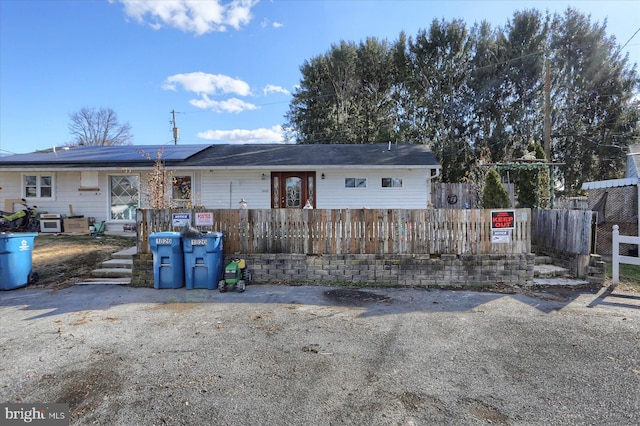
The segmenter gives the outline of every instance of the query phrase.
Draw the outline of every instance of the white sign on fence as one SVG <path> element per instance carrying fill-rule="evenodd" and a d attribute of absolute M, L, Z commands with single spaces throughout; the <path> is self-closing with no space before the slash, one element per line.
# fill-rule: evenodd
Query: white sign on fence
<path fill-rule="evenodd" d="M 176 213 L 172 214 L 172 226 L 175 227 L 182 227 L 186 225 L 190 225 L 191 223 L 191 214 L 189 213 Z"/>
<path fill-rule="evenodd" d="M 211 212 L 196 212 L 195 215 L 195 225 L 198 226 L 213 226 L 213 213 Z"/>
<path fill-rule="evenodd" d="M 493 230 L 492 233 L 492 240 L 491 238 L 492 243 L 509 243 L 510 241 L 510 231 L 508 230 Z"/>

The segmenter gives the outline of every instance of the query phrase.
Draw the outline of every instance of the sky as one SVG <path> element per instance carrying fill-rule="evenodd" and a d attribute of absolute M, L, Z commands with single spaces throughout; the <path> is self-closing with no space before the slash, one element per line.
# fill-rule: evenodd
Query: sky
<path fill-rule="evenodd" d="M 173 144 L 173 111 L 179 132 L 178 144 L 253 143 L 278 143 L 283 141 L 282 128 L 292 95 L 300 81 L 300 68 L 306 60 L 325 53 L 342 40 L 358 43 L 370 37 L 393 42 L 403 30 L 409 37 L 430 26 L 433 20 L 462 19 L 470 26 L 485 19 L 497 28 L 506 25 L 515 12 L 531 9 L 562 13 L 569 6 L 591 16 L 591 22 L 607 23 L 607 34 L 613 36 L 640 70 L 640 0 L 618 1 L 540 1 L 330 0 L 194 0 L 91 0 L 0 0 L 0 154 L 23 153 L 65 145 L 71 141 L 69 130 L 70 115 L 84 108 L 109 108 L 116 112 L 120 123 L 130 123 L 134 145 Z"/>

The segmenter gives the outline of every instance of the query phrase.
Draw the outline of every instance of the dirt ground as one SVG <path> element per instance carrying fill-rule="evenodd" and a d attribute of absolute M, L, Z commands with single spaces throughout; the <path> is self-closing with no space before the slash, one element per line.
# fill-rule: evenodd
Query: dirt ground
<path fill-rule="evenodd" d="M 101 262 L 108 260 L 113 252 L 135 246 L 135 237 L 110 235 L 99 236 L 64 234 L 41 234 L 34 239 L 34 248 L 32 256 L 33 271 L 38 274 L 39 280 L 29 286 L 37 288 L 63 288 L 78 282 L 82 281 L 90 276 L 90 272 L 100 266 Z"/>

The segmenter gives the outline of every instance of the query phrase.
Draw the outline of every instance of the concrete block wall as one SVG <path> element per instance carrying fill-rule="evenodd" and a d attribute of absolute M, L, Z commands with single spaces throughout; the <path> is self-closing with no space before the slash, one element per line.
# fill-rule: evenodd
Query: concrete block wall
<path fill-rule="evenodd" d="M 505 284 L 525 287 L 533 284 L 534 254 L 502 255 L 443 255 L 436 257 L 425 255 L 326 255 L 319 256 L 299 254 L 254 254 L 245 256 L 248 268 L 252 271 L 254 284 L 325 284 L 385 286 L 401 287 L 450 288 L 490 288 Z M 134 256 L 131 286 L 153 287 L 153 260 L 151 254 L 139 254 Z M 224 266 L 231 260 L 232 256 L 225 256 Z"/>
<path fill-rule="evenodd" d="M 330 255 L 315 256 L 300 254 L 255 254 L 245 256 L 248 268 L 252 270 L 254 282 L 260 284 L 298 283 L 303 284 L 343 284 L 412 287 L 471 288 L 487 288 L 506 283 L 511 285 L 530 286 L 533 282 L 534 254 L 504 255 L 443 255 L 436 257 L 425 255 Z M 226 257 L 225 264 L 232 258 Z"/>
<path fill-rule="evenodd" d="M 131 281 L 130 285 L 136 287 L 147 287 L 154 288 L 153 253 L 139 253 L 133 256 L 132 271 Z"/>

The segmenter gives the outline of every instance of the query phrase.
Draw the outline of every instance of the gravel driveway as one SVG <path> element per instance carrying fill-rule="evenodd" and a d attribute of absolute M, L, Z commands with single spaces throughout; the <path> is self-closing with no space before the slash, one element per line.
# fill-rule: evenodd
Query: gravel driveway
<path fill-rule="evenodd" d="M 615 293 L 541 293 L 528 295 L 409 289 L 364 289 L 310 286 L 249 286 L 243 294 L 201 290 L 160 290 L 99 285 L 76 286 L 57 291 L 26 288 L 0 293 L 0 402 L 69 403 L 71 424 L 128 425 L 523 425 L 638 425 L 640 416 L 640 295 Z"/>

